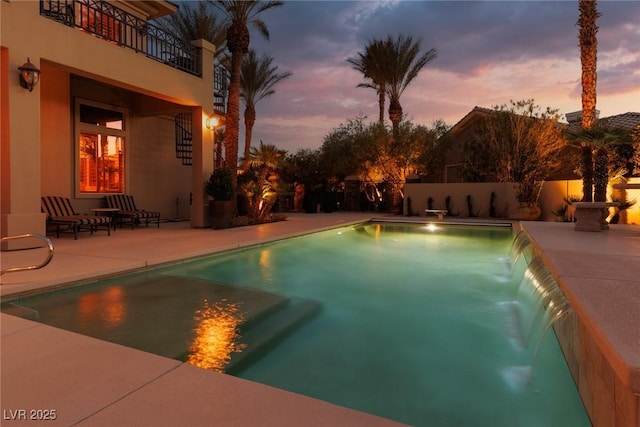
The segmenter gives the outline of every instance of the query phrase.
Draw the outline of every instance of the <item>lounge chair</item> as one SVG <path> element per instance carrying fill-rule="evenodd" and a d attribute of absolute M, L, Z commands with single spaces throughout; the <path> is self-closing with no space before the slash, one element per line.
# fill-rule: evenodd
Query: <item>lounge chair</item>
<path fill-rule="evenodd" d="M 129 221 L 131 224 L 131 228 L 133 229 L 144 220 L 148 228 L 148 226 L 150 221 L 155 220 L 158 228 L 160 223 L 160 212 L 147 211 L 139 209 L 136 206 L 133 196 L 124 194 L 105 196 L 108 208 L 116 208 L 121 210 L 116 214 L 122 228 L 124 221 Z"/>
<path fill-rule="evenodd" d="M 104 227 L 110 236 L 111 226 L 111 218 L 107 216 L 101 216 L 78 214 L 74 209 L 69 198 L 57 196 L 43 196 L 41 199 L 41 208 L 42 212 L 47 214 L 47 225 L 55 226 L 56 232 L 56 237 L 60 237 L 60 232 L 70 231 L 74 233 L 74 239 L 77 240 L 79 231 L 88 230 L 91 234 L 99 228 Z"/>

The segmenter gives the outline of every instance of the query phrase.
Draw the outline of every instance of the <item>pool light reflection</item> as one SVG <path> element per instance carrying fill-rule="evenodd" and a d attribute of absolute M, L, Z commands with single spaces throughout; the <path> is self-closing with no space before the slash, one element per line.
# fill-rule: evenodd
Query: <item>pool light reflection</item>
<path fill-rule="evenodd" d="M 435 225 L 436 224 L 430 223 L 425 227 L 428 231 L 433 232 L 437 231 L 440 228 Z"/>

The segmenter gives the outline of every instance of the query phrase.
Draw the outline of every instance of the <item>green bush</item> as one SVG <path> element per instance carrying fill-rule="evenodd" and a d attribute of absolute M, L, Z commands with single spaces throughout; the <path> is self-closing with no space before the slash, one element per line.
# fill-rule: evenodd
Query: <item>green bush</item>
<path fill-rule="evenodd" d="M 220 167 L 215 169 L 208 180 L 205 185 L 205 192 L 215 200 L 220 201 L 228 201 L 233 200 L 233 189 L 234 179 L 233 172 L 228 167 Z"/>

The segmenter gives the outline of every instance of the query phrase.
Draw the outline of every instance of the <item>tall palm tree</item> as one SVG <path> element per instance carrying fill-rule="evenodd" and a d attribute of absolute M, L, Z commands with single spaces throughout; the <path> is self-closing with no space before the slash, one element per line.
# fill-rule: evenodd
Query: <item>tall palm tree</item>
<path fill-rule="evenodd" d="M 231 69 L 229 85 L 229 96 L 228 100 L 225 142 L 225 162 L 228 167 L 237 168 L 238 158 L 239 120 L 240 86 L 241 71 L 244 55 L 248 52 L 250 41 L 249 24 L 253 25 L 268 41 L 269 32 L 265 23 L 259 17 L 261 13 L 284 4 L 279 0 L 262 1 L 256 0 L 216 0 L 215 4 L 218 8 L 228 19 L 230 23 L 227 29 L 227 48 L 231 54 Z"/>
<path fill-rule="evenodd" d="M 278 66 L 272 65 L 273 59 L 270 55 L 262 55 L 259 59 L 254 50 L 250 49 L 245 57 L 242 66 L 241 72 L 240 97 L 244 100 L 245 106 L 244 116 L 245 126 L 245 138 L 243 168 L 245 171 L 249 169 L 250 163 L 250 155 L 252 132 L 256 117 L 255 104 L 259 101 L 272 95 L 275 93 L 275 85 L 293 74 L 289 72 L 278 73 Z"/>
<path fill-rule="evenodd" d="M 358 84 L 358 87 L 370 88 L 376 90 L 378 95 L 379 111 L 379 122 L 384 124 L 384 118 L 386 98 L 386 82 L 385 78 L 384 67 L 387 62 L 384 57 L 385 52 L 384 48 L 385 46 L 383 40 L 373 39 L 365 48 L 364 52 L 358 52 L 356 56 L 346 60 L 352 65 L 354 69 L 362 73 L 365 78 L 371 81 Z"/>
<path fill-rule="evenodd" d="M 386 90 L 389 97 L 389 118 L 392 123 L 394 138 L 397 138 L 399 134 L 399 124 L 403 117 L 403 111 L 400 102 L 400 97 L 409 84 L 417 77 L 421 69 L 429 62 L 437 57 L 437 51 L 433 48 L 421 54 L 421 39 L 415 41 L 409 36 L 399 35 L 395 40 L 390 36 L 384 41 L 384 60 L 387 61 L 384 66 L 385 80 L 387 84 Z"/>
<path fill-rule="evenodd" d="M 595 20 L 602 15 L 597 11 L 597 0 L 579 0 L 579 10 L 580 14 L 578 22 L 579 28 L 579 42 L 582 73 L 581 77 L 582 91 L 582 130 L 589 130 L 597 124 L 596 111 L 597 85 L 597 35 L 598 27 Z M 591 144 L 584 144 L 581 148 L 581 173 L 583 180 L 583 201 L 589 202 L 593 200 L 593 153 Z"/>

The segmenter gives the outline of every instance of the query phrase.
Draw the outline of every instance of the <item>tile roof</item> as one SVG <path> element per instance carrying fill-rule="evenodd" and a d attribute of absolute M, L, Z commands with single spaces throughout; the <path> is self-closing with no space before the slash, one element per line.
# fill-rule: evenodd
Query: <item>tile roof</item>
<path fill-rule="evenodd" d="M 449 129 L 448 133 L 455 134 L 460 132 L 465 129 L 467 124 L 471 121 L 473 117 L 480 115 L 486 116 L 494 112 L 495 110 L 488 108 L 476 106 L 474 108 L 455 124 Z"/>
<path fill-rule="evenodd" d="M 628 112 L 622 114 L 601 118 L 598 121 L 598 126 L 605 127 L 627 129 L 632 129 L 640 126 L 640 112 Z M 576 131 L 581 129 L 581 122 L 580 121 L 574 122 L 567 125 L 567 130 Z"/>
<path fill-rule="evenodd" d="M 640 112 L 627 112 L 627 113 L 616 115 L 601 119 L 599 122 L 606 122 L 604 123 L 600 123 L 606 126 L 618 128 L 631 129 L 635 127 L 640 125 Z"/>
<path fill-rule="evenodd" d="M 598 121 L 598 125 L 602 127 L 606 127 L 628 129 L 640 128 L 640 112 L 629 112 L 612 116 L 600 118 Z M 472 121 L 474 117 L 485 116 L 494 112 L 496 110 L 483 107 L 475 106 L 471 111 L 450 128 L 449 133 L 454 134 L 462 132 Z M 562 126 L 566 126 L 567 130 L 575 132 L 581 130 L 581 123 L 580 120 L 566 124 L 558 123 Z"/>

